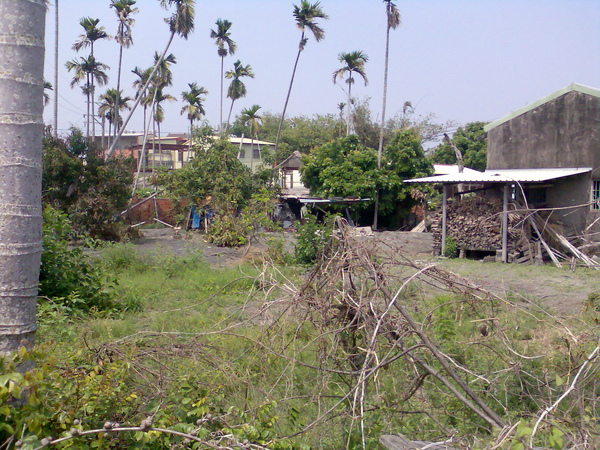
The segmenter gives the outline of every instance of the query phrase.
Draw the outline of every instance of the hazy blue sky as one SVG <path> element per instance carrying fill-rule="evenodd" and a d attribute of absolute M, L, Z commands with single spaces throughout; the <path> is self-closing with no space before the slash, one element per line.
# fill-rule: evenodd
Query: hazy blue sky
<path fill-rule="evenodd" d="M 455 120 L 462 124 L 476 120 L 491 121 L 574 82 L 600 88 L 600 0 L 415 0 L 396 2 L 402 16 L 402 26 L 391 33 L 390 65 L 387 118 L 399 114 L 405 101 L 411 101 L 418 115 L 434 113 L 439 121 Z M 167 92 L 178 98 L 178 102 L 166 106 L 162 132 L 185 132 L 189 122 L 181 114 L 181 93 L 193 80 L 210 91 L 205 104 L 208 120 L 214 125 L 218 124 L 220 61 L 210 31 L 219 17 L 233 22 L 231 34 L 238 47 L 236 54 L 225 59 L 226 71 L 238 59 L 252 66 L 256 78 L 246 80 L 248 95 L 235 103 L 233 116 L 243 108 L 256 104 L 275 114 L 282 111 L 300 36 L 292 15 L 294 0 L 197 0 L 196 5 L 196 28 L 188 40 L 176 38 L 170 50 L 178 58 L 173 70 L 174 84 Z M 337 104 L 346 100 L 343 90 L 332 82 L 332 73 L 341 66 L 337 59 L 338 53 L 360 50 L 370 56 L 366 67 L 369 85 L 357 81 L 352 94 L 359 99 L 369 99 L 376 120 L 381 110 L 386 16 L 383 2 L 379 0 L 321 0 L 321 6 L 330 18 L 320 22 L 326 33 L 320 44 L 311 38 L 301 56 L 287 116 L 337 113 Z M 60 0 L 59 128 L 61 132 L 72 125 L 84 127 L 85 99 L 79 88 L 71 89 L 69 85 L 72 76 L 63 65 L 66 61 L 88 53 L 77 54 L 70 48 L 82 31 L 78 20 L 85 16 L 97 17 L 110 35 L 116 32 L 116 17 L 107 0 Z M 125 52 L 122 85 L 126 95 L 133 96 L 131 68 L 151 66 L 153 52 L 163 50 L 168 38 L 168 28 L 163 19 L 171 14 L 160 7 L 158 0 L 137 0 L 139 11 L 133 31 L 134 46 Z M 111 66 L 109 87 L 115 87 L 119 46 L 113 40 L 96 43 L 96 59 Z M 47 28 L 46 78 L 53 83 L 54 59 L 54 3 L 48 9 Z M 141 108 L 127 127 L 132 130 L 142 130 Z M 46 122 L 51 124 L 53 107 L 46 107 Z M 231 103 L 225 99 L 224 119 Z"/>

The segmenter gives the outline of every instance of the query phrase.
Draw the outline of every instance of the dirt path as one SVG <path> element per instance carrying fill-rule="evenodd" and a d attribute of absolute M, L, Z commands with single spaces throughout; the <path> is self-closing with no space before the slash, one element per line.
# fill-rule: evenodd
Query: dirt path
<path fill-rule="evenodd" d="M 432 239 L 430 233 L 390 232 L 382 232 L 361 239 L 373 240 L 382 251 L 392 255 L 396 254 L 413 260 L 426 261 L 435 261 L 443 268 L 470 279 L 476 284 L 498 295 L 507 296 L 516 301 L 524 297 L 533 301 L 537 301 L 563 315 L 575 315 L 582 310 L 590 293 L 600 291 L 600 273 L 587 269 L 577 269 L 574 273 L 567 269 L 559 269 L 548 265 L 540 267 L 513 264 L 487 263 L 469 260 L 434 258 L 431 253 Z M 259 255 L 267 249 L 266 238 L 261 239 L 249 249 L 245 246 L 238 248 L 225 248 L 215 246 L 205 241 L 202 235 L 193 232 L 187 233 L 183 232 L 181 238 L 174 238 L 174 232 L 170 229 L 149 229 L 143 231 L 144 237 L 133 242 L 141 252 L 169 252 L 181 256 L 195 252 L 199 252 L 211 266 L 220 267 L 241 262 L 250 254 Z M 294 235 L 290 233 L 277 233 L 277 237 L 284 239 L 286 251 L 293 251 Z"/>

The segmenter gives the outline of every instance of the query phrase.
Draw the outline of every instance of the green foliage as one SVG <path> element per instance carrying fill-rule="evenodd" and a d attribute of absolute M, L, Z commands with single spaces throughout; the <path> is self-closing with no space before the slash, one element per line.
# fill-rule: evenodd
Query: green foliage
<path fill-rule="evenodd" d="M 295 256 L 286 251 L 283 238 L 269 237 L 267 243 L 267 255 L 272 262 L 279 265 L 289 265 L 295 263 Z"/>
<path fill-rule="evenodd" d="M 177 198 L 188 198 L 193 205 L 206 206 L 215 212 L 215 218 L 208 233 L 209 240 L 219 246 L 237 246 L 245 244 L 259 228 L 273 229 L 273 224 L 269 217 L 275 196 L 275 188 L 269 186 L 271 171 L 265 170 L 254 173 L 237 159 L 237 149 L 224 139 L 209 141 L 203 149 L 196 149 L 198 155 L 182 168 L 176 171 L 164 171 L 155 176 L 155 184 L 164 187 L 169 194 Z"/>
<path fill-rule="evenodd" d="M 49 204 L 68 215 L 73 227 L 78 234 L 87 234 L 94 238 L 109 240 L 120 240 L 124 233 L 124 225 L 114 219 L 125 207 L 129 199 L 132 176 L 131 159 L 111 158 L 107 161 L 93 149 L 89 148 L 88 143 L 79 130 L 73 128 L 67 140 L 56 139 L 50 136 L 45 137 L 42 156 L 43 168 L 43 193 L 42 200 L 44 204 Z"/>
<path fill-rule="evenodd" d="M 296 260 L 299 264 L 311 264 L 317 261 L 324 253 L 331 237 L 333 230 L 333 223 L 335 219 L 335 215 L 330 215 L 326 216 L 322 223 L 318 223 L 315 216 L 309 215 L 304 223 L 298 227 L 297 236 L 297 240 L 294 252 Z"/>
<path fill-rule="evenodd" d="M 153 184 L 165 188 L 169 194 L 177 198 L 188 198 L 194 205 L 202 205 L 210 201 L 211 207 L 216 210 L 242 207 L 246 201 L 250 198 L 255 187 L 254 178 L 250 170 L 237 159 L 237 149 L 227 141 L 223 139 L 219 139 L 202 148 L 196 148 L 196 157 L 177 171 L 165 171 L 158 173 Z"/>
<path fill-rule="evenodd" d="M 276 203 L 271 190 L 263 186 L 249 200 L 247 205 L 243 207 L 239 214 L 230 209 L 222 210 L 217 214 L 213 223 L 209 229 L 207 235 L 209 241 L 219 246 L 234 247 L 244 244 L 252 240 L 260 230 L 271 231 L 278 229 L 278 225 L 273 222 L 270 216 Z"/>
<path fill-rule="evenodd" d="M 312 194 L 324 197 L 353 197 L 374 199 L 378 190 L 380 197 L 380 211 L 382 216 L 388 216 L 389 223 L 394 216 L 407 212 L 416 202 L 412 195 L 413 187 L 402 183 L 406 179 L 432 174 L 432 167 L 425 157 L 419 138 L 416 133 L 410 130 L 398 131 L 386 147 L 382 159 L 381 170 L 377 166 L 377 152 L 361 144 L 357 136 L 351 136 L 339 139 L 316 149 L 303 158 L 303 165 L 300 170 L 303 182 L 310 189 Z M 364 203 L 358 206 L 364 209 L 372 208 L 372 203 Z"/>
<path fill-rule="evenodd" d="M 110 311 L 121 310 L 124 306 L 116 301 L 116 295 L 114 289 L 115 280 L 111 278 L 96 265 L 89 262 L 80 247 L 70 247 L 69 240 L 74 236 L 72 227 L 66 215 L 48 205 L 44 210 L 43 239 L 43 248 L 40 273 L 39 295 L 47 301 L 60 304 L 67 308 L 71 313 L 78 314 L 91 311 Z"/>
<path fill-rule="evenodd" d="M 459 127 L 450 140 L 457 146 L 463 156 L 463 166 L 481 171 L 485 171 L 487 162 L 487 134 L 483 128 L 486 124 L 485 122 L 471 122 L 463 127 Z M 455 151 L 446 141 L 435 148 L 431 157 L 432 162 L 439 164 L 457 164 Z"/>
<path fill-rule="evenodd" d="M 444 250 L 444 256 L 448 257 L 449 258 L 457 258 L 459 255 L 459 251 L 456 240 L 451 236 L 447 236 L 445 245 Z"/>

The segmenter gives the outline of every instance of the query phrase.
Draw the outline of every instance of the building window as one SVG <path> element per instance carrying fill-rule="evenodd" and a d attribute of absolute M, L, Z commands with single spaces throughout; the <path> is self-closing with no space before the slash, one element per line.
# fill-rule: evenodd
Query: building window
<path fill-rule="evenodd" d="M 592 205 L 592 209 L 599 210 L 600 210 L 600 180 L 592 180 L 592 192 L 591 199 L 593 203 Z"/>
<path fill-rule="evenodd" d="M 239 151 L 238 155 L 238 159 L 245 159 L 245 150 L 244 148 L 240 148 Z"/>
<path fill-rule="evenodd" d="M 530 205 L 539 206 L 546 204 L 546 188 L 540 187 L 531 187 L 525 190 L 527 200 Z"/>
<path fill-rule="evenodd" d="M 253 150 L 253 159 L 260 159 L 260 149 L 256 148 L 254 149 Z"/>

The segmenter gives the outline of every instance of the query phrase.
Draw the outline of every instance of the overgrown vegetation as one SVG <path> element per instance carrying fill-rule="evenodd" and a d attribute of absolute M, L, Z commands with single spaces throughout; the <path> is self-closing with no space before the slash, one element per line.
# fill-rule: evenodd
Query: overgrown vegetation
<path fill-rule="evenodd" d="M 398 229 L 417 201 L 412 194 L 414 187 L 402 182 L 407 179 L 433 174 L 432 166 L 425 157 L 419 137 L 415 130 L 404 130 L 396 133 L 384 150 L 381 169 L 377 169 L 377 151 L 363 145 L 355 135 L 340 139 L 317 148 L 303 158 L 303 165 L 301 171 L 303 182 L 310 190 L 313 195 L 325 197 L 350 197 L 371 199 L 371 201 L 360 204 L 356 207 L 366 212 L 366 224 L 372 224 L 373 201 L 379 191 L 379 209 L 381 221 L 386 227 Z"/>
<path fill-rule="evenodd" d="M 88 260 L 81 247 L 71 247 L 70 242 L 76 235 L 66 215 L 48 205 L 43 211 L 43 248 L 40 272 L 39 292 L 42 310 L 56 308 L 67 314 L 76 316 L 92 312 L 115 312 L 132 306 L 117 301 L 115 288 L 116 278 Z"/>
<path fill-rule="evenodd" d="M 115 241 L 122 239 L 127 231 L 126 225 L 115 219 L 127 204 L 130 198 L 130 186 L 132 182 L 132 159 L 112 158 L 106 161 L 95 149 L 90 147 L 88 139 L 77 129 L 71 129 L 70 135 L 65 139 L 55 138 L 49 135 L 45 136 L 43 146 L 43 191 L 42 200 L 45 205 L 50 205 L 68 216 L 74 230 L 79 235 L 88 235 L 93 238 Z"/>
<path fill-rule="evenodd" d="M 312 270 L 301 279 L 295 267 L 251 265 L 214 270 L 193 252 L 179 258 L 160 248 L 156 254 L 139 254 L 131 244 L 114 244 L 100 250 L 98 265 L 115 273 L 117 298 L 135 299 L 142 308 L 107 317 L 94 314 L 77 320 L 59 310 L 41 317 L 37 350 L 17 354 L 0 369 L 0 442 L 10 448 L 20 439 L 24 448 L 36 448 L 45 439 L 68 439 L 52 446 L 79 448 L 157 448 L 190 446 L 196 448 L 376 448 L 381 434 L 402 433 L 413 439 L 441 441 L 451 438 L 455 447 L 475 448 L 524 449 L 532 445 L 558 449 L 598 445 L 598 342 L 594 319 L 589 313 L 572 320 L 556 317 L 529 301 L 499 297 L 430 262 L 419 264 L 401 258 L 402 249 L 373 247 L 349 236 L 338 219 L 338 228 Z M 16 365 L 29 359 L 36 361 L 36 369 L 20 374 Z"/>

